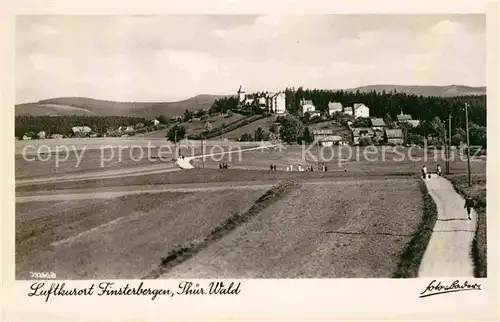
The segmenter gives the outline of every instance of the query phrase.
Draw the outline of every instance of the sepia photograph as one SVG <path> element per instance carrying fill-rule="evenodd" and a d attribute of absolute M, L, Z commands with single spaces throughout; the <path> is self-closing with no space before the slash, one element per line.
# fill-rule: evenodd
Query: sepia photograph
<path fill-rule="evenodd" d="M 453 288 L 475 288 L 462 280 L 488 277 L 486 196 L 487 120 L 486 14 L 269 14 L 105 15 L 19 15 L 15 17 L 14 68 L 15 118 L 15 280 L 176 279 L 347 279 L 462 278 Z"/>

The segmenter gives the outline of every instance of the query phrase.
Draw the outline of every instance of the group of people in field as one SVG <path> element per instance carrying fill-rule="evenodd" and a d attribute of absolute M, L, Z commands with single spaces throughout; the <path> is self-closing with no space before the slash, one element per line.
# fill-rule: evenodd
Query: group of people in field
<path fill-rule="evenodd" d="M 464 209 L 468 210 L 467 211 L 468 219 L 471 220 L 471 212 L 474 206 L 474 201 L 470 195 L 467 195 L 465 202 Z M 429 174 L 426 165 L 423 165 L 422 170 L 421 168 L 422 177 L 424 180 L 429 179 L 431 179 L 431 174 Z M 438 164 L 436 170 L 436 174 L 439 176 L 443 175 L 442 174 L 442 170 L 440 165 Z"/>
<path fill-rule="evenodd" d="M 296 168 L 296 171 L 301 172 L 314 172 L 314 166 L 312 165 L 303 166 L 299 164 Z M 322 165 L 318 167 L 318 171 L 326 172 L 328 170 L 327 165 Z M 288 166 L 287 165 L 286 170 L 288 172 L 293 172 L 294 170 L 294 165 L 292 164 Z M 274 165 L 274 171 L 276 171 L 276 165 Z"/>
<path fill-rule="evenodd" d="M 429 173 L 428 172 L 426 165 L 424 164 L 421 170 L 422 178 L 425 179 L 431 179 L 431 174 Z M 436 170 L 436 174 L 439 176 L 443 175 L 442 174 L 442 170 L 440 165 L 438 163 Z"/>
<path fill-rule="evenodd" d="M 219 164 L 219 169 L 228 169 L 229 165 L 225 162 L 223 162 Z"/>

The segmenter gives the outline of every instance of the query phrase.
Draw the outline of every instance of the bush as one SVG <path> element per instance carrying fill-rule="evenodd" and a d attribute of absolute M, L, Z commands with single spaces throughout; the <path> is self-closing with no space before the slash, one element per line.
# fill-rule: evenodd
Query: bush
<path fill-rule="evenodd" d="M 240 137 L 239 141 L 244 141 L 242 142 L 248 141 L 252 141 L 252 136 L 250 134 L 246 133 L 245 133 Z"/>
<path fill-rule="evenodd" d="M 361 137 L 359 140 L 359 145 L 362 146 L 368 146 L 373 144 L 372 139 L 369 137 Z"/>

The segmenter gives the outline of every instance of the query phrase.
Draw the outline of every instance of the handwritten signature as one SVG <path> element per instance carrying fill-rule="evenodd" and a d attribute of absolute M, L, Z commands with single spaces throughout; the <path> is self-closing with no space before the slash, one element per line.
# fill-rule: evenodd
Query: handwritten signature
<path fill-rule="evenodd" d="M 456 280 L 452 283 L 448 285 L 444 285 L 439 281 L 433 280 L 426 288 L 422 293 L 421 291 L 419 298 L 422 298 L 437 295 L 455 292 L 468 291 L 481 291 L 481 284 L 475 283 L 471 283 L 465 280 L 462 284 L 459 280 Z"/>

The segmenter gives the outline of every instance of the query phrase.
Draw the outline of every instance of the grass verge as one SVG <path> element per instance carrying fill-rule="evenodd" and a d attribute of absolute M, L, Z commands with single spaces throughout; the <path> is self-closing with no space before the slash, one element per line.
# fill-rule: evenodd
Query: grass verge
<path fill-rule="evenodd" d="M 437 208 L 434 201 L 428 192 L 426 184 L 421 179 L 419 184 L 423 199 L 423 214 L 421 223 L 415 235 L 408 244 L 406 249 L 402 256 L 401 260 L 393 276 L 395 278 L 414 278 L 418 277 L 418 271 L 426 249 L 432 234 L 433 229 L 437 219 Z"/>
<path fill-rule="evenodd" d="M 210 232 L 206 237 L 201 240 L 196 240 L 186 244 L 177 246 L 162 259 L 159 269 L 144 277 L 143 279 L 153 279 L 159 277 L 175 266 L 190 258 L 213 242 L 217 241 L 232 231 L 240 225 L 248 221 L 261 211 L 269 206 L 276 201 L 282 198 L 297 187 L 297 183 L 291 179 L 280 183 L 270 189 L 255 201 L 252 207 L 244 213 L 240 214 L 237 213 L 230 217 L 223 223 Z"/>
<path fill-rule="evenodd" d="M 477 214 L 477 226 L 473 240 L 471 250 L 471 255 L 474 267 L 474 277 L 479 278 L 487 278 L 487 239 L 486 196 L 486 175 L 473 176 L 472 181 L 472 187 L 468 186 L 468 175 L 450 175 L 448 177 L 457 192 L 464 197 L 468 194 L 475 200 L 475 210 Z"/>

